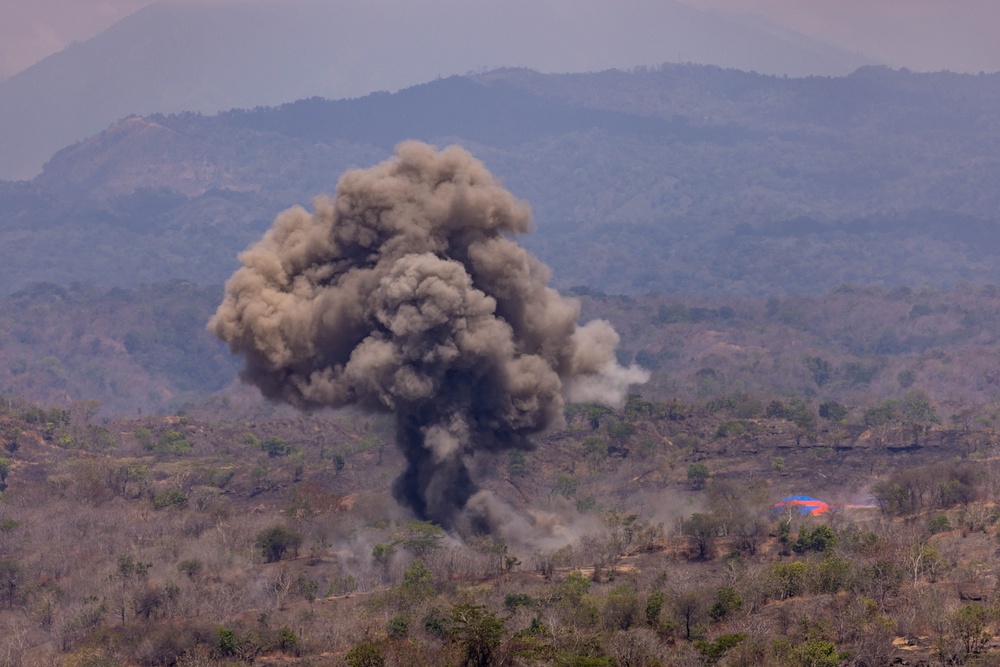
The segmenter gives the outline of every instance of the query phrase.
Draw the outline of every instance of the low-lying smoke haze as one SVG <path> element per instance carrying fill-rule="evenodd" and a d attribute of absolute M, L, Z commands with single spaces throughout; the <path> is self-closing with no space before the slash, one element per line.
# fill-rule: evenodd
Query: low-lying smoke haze
<path fill-rule="evenodd" d="M 621 368 L 614 359 L 618 336 L 605 320 L 578 326 L 579 306 L 549 287 L 549 270 L 511 239 L 531 228 L 530 209 L 497 183 L 481 163 L 457 145 L 440 151 L 419 142 L 404 142 L 393 159 L 369 169 L 343 174 L 333 198 L 317 198 L 312 214 L 297 206 L 281 214 L 262 240 L 239 256 L 243 265 L 227 283 L 224 300 L 208 327 L 247 361 L 243 376 L 271 399 L 306 408 L 354 405 L 395 414 L 398 444 L 408 465 L 393 487 L 396 498 L 419 517 L 464 530 L 497 530 L 519 518 L 472 481 L 466 462 L 474 453 L 532 448 L 529 437 L 560 421 L 565 398 L 620 405 L 630 384 L 645 382 L 649 374 L 638 368 Z"/>

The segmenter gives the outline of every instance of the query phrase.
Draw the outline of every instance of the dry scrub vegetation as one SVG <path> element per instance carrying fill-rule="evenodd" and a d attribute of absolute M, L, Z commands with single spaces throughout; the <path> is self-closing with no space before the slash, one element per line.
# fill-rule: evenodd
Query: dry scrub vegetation
<path fill-rule="evenodd" d="M 206 406 L 188 416 L 96 420 L 99 404 L 81 401 L 68 409 L 40 407 L 12 397 L 0 401 L 0 629 L 0 665 L 559 665 L 574 666 L 789 665 L 988 664 L 996 658 L 992 635 L 998 625 L 996 500 L 1000 491 L 996 433 L 977 422 L 957 430 L 942 427 L 933 406 L 920 400 L 841 413 L 803 400 L 765 400 L 735 393 L 702 405 L 651 402 L 634 395 L 620 412 L 583 404 L 569 407 L 565 427 L 546 436 L 534 452 L 478 460 L 473 469 L 482 484 L 541 522 L 551 522 L 556 537 L 542 545 L 488 535 L 453 535 L 402 514 L 387 492 L 402 465 L 385 418 L 348 413 L 301 416 L 278 410 L 267 420 L 222 419 L 222 405 Z M 838 507 L 824 517 L 774 512 L 774 501 L 792 492 L 809 493 L 839 505 L 872 497 L 879 508 Z"/>

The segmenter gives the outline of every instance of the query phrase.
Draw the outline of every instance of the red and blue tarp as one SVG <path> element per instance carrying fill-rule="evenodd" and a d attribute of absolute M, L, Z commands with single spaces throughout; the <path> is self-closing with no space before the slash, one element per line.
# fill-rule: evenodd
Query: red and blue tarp
<path fill-rule="evenodd" d="M 823 514 L 829 512 L 831 507 L 828 503 L 808 496 L 801 496 L 798 495 L 785 497 L 775 504 L 775 508 L 779 510 L 786 508 L 797 508 L 802 515 L 814 515 Z"/>

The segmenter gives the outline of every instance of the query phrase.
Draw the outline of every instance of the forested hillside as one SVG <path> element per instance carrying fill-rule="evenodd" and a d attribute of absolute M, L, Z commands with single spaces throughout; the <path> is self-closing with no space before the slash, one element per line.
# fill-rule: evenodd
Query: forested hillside
<path fill-rule="evenodd" d="M 0 224 L 3 253 L 0 277 L 9 292 L 41 279 L 66 284 L 76 280 L 128 287 L 175 278 L 216 285 L 232 272 L 236 253 L 260 235 L 280 209 L 330 191 L 345 168 L 370 165 L 386 157 L 396 142 L 412 137 L 440 144 L 462 142 L 535 211 L 537 232 L 522 241 L 552 267 L 559 287 L 584 286 L 605 292 L 764 295 L 824 292 L 842 283 L 950 287 L 958 281 L 1000 283 L 996 181 L 1000 180 L 1000 75 L 921 74 L 866 67 L 847 77 L 790 79 L 691 65 L 671 65 L 651 70 L 572 75 L 544 75 L 524 70 L 503 70 L 476 76 L 442 79 L 393 94 L 377 94 L 355 100 L 303 100 L 277 107 L 203 116 L 192 114 L 131 118 L 57 154 L 34 182 L 0 184 Z"/>
<path fill-rule="evenodd" d="M 133 414 L 137 412 L 175 410 L 222 389 L 234 381 L 239 363 L 204 327 L 221 296 L 221 288 L 198 288 L 182 280 L 133 290 L 88 288 L 78 285 L 66 289 L 51 283 L 36 284 L 4 298 L 0 311 L 0 393 L 34 398 L 44 404 L 65 406 L 85 399 L 103 404 L 107 413 Z"/>
<path fill-rule="evenodd" d="M 760 401 L 800 399 L 817 408 L 827 400 L 846 405 L 856 419 L 881 402 L 897 401 L 917 390 L 934 402 L 942 419 L 993 424 L 1000 418 L 1000 326 L 1000 290 L 966 285 L 946 292 L 925 288 L 863 288 L 845 285 L 818 296 L 702 298 L 659 295 L 625 296 L 580 289 L 584 320 L 601 317 L 610 321 L 622 337 L 618 353 L 621 363 L 636 363 L 652 371 L 652 380 L 641 389 L 649 398 L 702 401 L 742 392 L 757 395 Z M 238 362 L 204 328 L 221 297 L 221 288 L 200 288 L 182 280 L 131 290 L 37 284 L 0 300 L 0 394 L 18 395 L 47 404 L 65 406 L 80 400 L 101 401 L 104 414 L 133 414 L 137 411 L 173 412 L 201 404 L 212 393 L 222 391 L 246 411 L 265 408 L 255 390 L 238 385 Z"/>

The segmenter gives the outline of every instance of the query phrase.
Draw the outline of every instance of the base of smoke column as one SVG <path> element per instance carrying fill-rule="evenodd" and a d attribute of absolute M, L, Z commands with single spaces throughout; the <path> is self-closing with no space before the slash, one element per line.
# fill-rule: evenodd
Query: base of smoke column
<path fill-rule="evenodd" d="M 557 549 L 578 539 L 583 534 L 596 531 L 600 528 L 596 521 L 567 507 L 565 512 L 520 511 L 487 490 L 480 490 L 469 499 L 455 523 L 455 531 L 465 536 L 479 533 L 487 533 L 501 537 L 511 546 L 543 550 Z"/>

